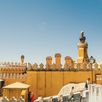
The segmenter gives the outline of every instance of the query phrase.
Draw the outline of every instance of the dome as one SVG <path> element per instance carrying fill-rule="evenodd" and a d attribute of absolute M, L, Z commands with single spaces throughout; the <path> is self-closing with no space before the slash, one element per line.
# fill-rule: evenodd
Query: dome
<path fill-rule="evenodd" d="M 46 57 L 46 60 L 52 60 L 52 58 L 53 57 L 50 56 Z"/>
<path fill-rule="evenodd" d="M 66 56 L 65 59 L 73 59 L 69 56 Z"/>
<path fill-rule="evenodd" d="M 56 57 L 61 57 L 61 54 L 60 53 L 56 53 L 55 56 Z"/>
<path fill-rule="evenodd" d="M 21 59 L 24 59 L 24 55 L 21 55 Z"/>

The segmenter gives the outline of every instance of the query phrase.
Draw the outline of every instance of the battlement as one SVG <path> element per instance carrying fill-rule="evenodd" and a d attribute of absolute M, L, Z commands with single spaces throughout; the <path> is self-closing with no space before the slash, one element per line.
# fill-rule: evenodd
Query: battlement
<path fill-rule="evenodd" d="M 92 64 L 88 63 L 88 64 L 83 63 L 81 64 L 73 62 L 74 63 L 69 64 L 65 63 L 64 65 L 60 64 L 58 65 L 54 63 L 50 65 L 45 65 L 41 63 L 39 66 L 37 63 L 33 64 L 28 64 L 27 70 L 34 71 L 84 71 L 97 70 L 102 70 L 102 64 L 98 64 L 96 63 Z"/>
<path fill-rule="evenodd" d="M 65 59 L 65 61 L 63 65 L 61 64 L 61 54 L 55 54 L 55 63 L 52 63 L 52 57 L 50 56 L 46 57 L 46 64 L 44 65 L 43 63 L 39 64 L 35 63 L 33 64 L 29 63 L 25 63 L 21 64 L 16 62 L 1 62 L 0 65 L 0 73 L 10 73 L 8 72 L 12 73 L 9 71 L 13 71 L 13 73 L 21 73 L 28 70 L 29 72 L 29 70 L 32 71 L 81 71 L 79 70 L 83 71 L 98 70 L 102 70 L 102 63 L 100 64 L 96 63 L 96 62 L 92 64 L 90 63 L 80 63 L 73 61 L 73 60 L 70 56 L 66 56 Z M 60 55 L 60 56 L 56 56 L 56 55 Z"/>

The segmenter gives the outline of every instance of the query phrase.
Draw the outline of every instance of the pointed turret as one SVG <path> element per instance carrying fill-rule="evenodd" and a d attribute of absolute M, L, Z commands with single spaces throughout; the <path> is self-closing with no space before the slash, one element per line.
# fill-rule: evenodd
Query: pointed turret
<path fill-rule="evenodd" d="M 78 45 L 78 61 L 77 59 L 78 63 L 88 63 L 89 60 L 88 55 L 87 48 L 88 50 L 88 45 L 86 41 L 86 37 L 84 36 L 84 32 L 81 32 Z"/>

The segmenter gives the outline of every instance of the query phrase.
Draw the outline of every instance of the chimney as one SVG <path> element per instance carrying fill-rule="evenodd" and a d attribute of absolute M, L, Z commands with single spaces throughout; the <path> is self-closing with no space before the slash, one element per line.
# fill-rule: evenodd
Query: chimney
<path fill-rule="evenodd" d="M 55 56 L 55 63 L 56 65 L 60 65 L 61 63 L 61 54 L 60 53 L 56 53 Z"/>
<path fill-rule="evenodd" d="M 50 56 L 46 57 L 46 65 L 52 65 L 52 58 L 53 57 Z"/>

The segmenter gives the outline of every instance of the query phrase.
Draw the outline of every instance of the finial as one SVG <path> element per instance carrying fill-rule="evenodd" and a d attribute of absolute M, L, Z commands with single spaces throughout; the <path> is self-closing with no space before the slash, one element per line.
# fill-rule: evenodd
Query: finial
<path fill-rule="evenodd" d="M 80 37 L 83 37 L 84 35 L 84 31 L 81 31 L 81 33 Z"/>
<path fill-rule="evenodd" d="M 60 53 L 56 53 L 55 56 L 56 57 L 61 57 L 61 54 Z"/>
<path fill-rule="evenodd" d="M 85 42 L 86 38 L 84 35 L 84 33 L 85 32 L 81 31 L 80 38 L 80 42 L 83 43 Z"/>
<path fill-rule="evenodd" d="M 52 60 L 52 57 L 51 56 L 47 56 L 46 59 L 47 60 Z"/>

